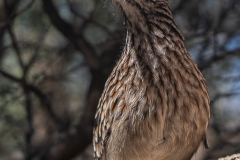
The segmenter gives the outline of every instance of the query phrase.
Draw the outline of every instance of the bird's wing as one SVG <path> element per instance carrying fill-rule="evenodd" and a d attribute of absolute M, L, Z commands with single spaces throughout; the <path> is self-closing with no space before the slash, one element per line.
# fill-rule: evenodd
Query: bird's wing
<path fill-rule="evenodd" d="M 95 124 L 93 136 L 94 137 L 93 141 L 94 149 L 94 156 L 97 160 L 98 159 L 102 158 L 104 149 L 106 144 L 106 142 L 110 134 L 110 127 L 111 125 L 109 120 L 108 119 L 106 111 L 102 109 L 105 107 L 99 107 L 95 116 Z M 101 103 L 100 103 L 99 105 L 105 105 Z"/>
<path fill-rule="evenodd" d="M 117 82 L 116 77 L 112 76 L 111 75 L 106 83 L 105 88 L 99 102 L 95 116 L 95 121 L 93 133 L 93 137 L 94 155 L 95 159 L 99 159 L 104 160 L 105 153 L 104 152 L 108 138 L 109 138 L 111 132 L 110 128 L 112 124 L 113 119 L 111 115 L 112 108 L 116 105 L 116 101 L 119 96 L 116 96 L 116 89 L 115 87 Z"/>
<path fill-rule="evenodd" d="M 128 67 L 135 64 L 132 62 L 128 63 L 129 58 L 127 54 L 119 60 L 111 75 L 106 82 L 104 90 L 99 102 L 96 113 L 95 118 L 95 124 L 93 134 L 94 155 L 95 159 L 99 159 L 104 160 L 105 152 L 107 143 L 109 138 L 111 134 L 111 130 L 113 127 L 116 128 L 116 126 L 112 126 L 113 123 L 120 119 L 128 119 L 126 118 L 130 113 L 126 113 L 132 111 L 129 109 L 135 107 L 131 107 L 137 100 L 141 100 L 140 96 L 136 94 L 133 90 L 139 87 L 141 79 L 137 76 L 135 76 L 137 71 L 132 67 Z M 139 92 L 140 95 L 143 92 Z M 145 105 L 141 102 L 143 106 Z"/>
<path fill-rule="evenodd" d="M 125 94 L 129 93 L 131 92 L 125 92 L 127 89 L 127 87 L 132 88 L 134 87 L 129 87 L 126 82 L 128 82 L 132 80 L 132 75 L 136 74 L 136 71 L 134 69 L 130 70 L 126 69 L 122 69 L 121 71 L 116 67 L 113 71 L 113 72 L 106 82 L 104 90 L 99 102 L 96 113 L 95 118 L 95 124 L 93 132 L 93 136 L 94 154 L 95 159 L 99 159 L 104 160 L 105 153 L 104 152 L 105 149 L 109 138 L 111 133 L 111 129 L 113 122 L 117 119 L 122 115 L 129 115 L 122 112 L 124 112 L 124 108 L 128 108 L 125 103 L 126 99 L 124 98 L 131 98 Z M 119 61 L 119 64 L 125 64 L 125 59 Z M 128 72 L 130 76 L 126 76 Z M 132 97 L 131 99 L 137 99 Z"/>

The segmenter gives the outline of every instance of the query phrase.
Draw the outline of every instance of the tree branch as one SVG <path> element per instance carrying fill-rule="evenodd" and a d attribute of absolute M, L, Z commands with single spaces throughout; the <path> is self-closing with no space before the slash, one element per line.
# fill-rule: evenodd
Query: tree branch
<path fill-rule="evenodd" d="M 5 77 L 24 86 L 25 86 L 25 88 L 29 90 L 35 94 L 36 96 L 40 101 L 46 108 L 50 116 L 57 125 L 59 130 L 65 130 L 66 126 L 66 124 L 56 115 L 55 114 L 53 110 L 52 111 L 52 106 L 50 101 L 47 95 L 44 93 L 38 88 L 37 87 L 30 84 L 28 84 L 22 79 L 18 79 L 18 78 L 11 75 L 1 70 L 0 69 L 0 74 L 1 74 Z"/>
<path fill-rule="evenodd" d="M 75 45 L 78 50 L 84 55 L 88 65 L 91 69 L 95 69 L 99 68 L 100 63 L 99 62 L 98 57 L 97 57 L 95 52 L 91 45 L 78 33 L 75 33 L 73 27 L 68 23 L 61 18 L 57 10 L 52 1 L 53 0 L 42 0 L 43 4 L 43 6 L 50 19 L 52 23 L 68 40 Z"/>
<path fill-rule="evenodd" d="M 64 160 L 73 158 L 85 150 L 88 145 L 92 142 L 92 130 L 94 122 L 94 117 L 96 109 L 98 102 L 103 90 L 105 82 L 115 64 L 113 63 L 118 57 L 119 53 L 122 43 L 120 42 L 112 46 L 102 54 L 101 61 L 105 64 L 104 67 L 98 70 L 91 70 L 92 76 L 88 95 L 87 99 L 87 103 L 84 109 L 83 114 L 79 123 L 77 127 L 77 132 L 68 136 L 64 139 L 55 144 L 49 146 L 52 146 L 48 148 L 41 160 Z"/>
<path fill-rule="evenodd" d="M 72 134 L 70 134 L 62 140 L 55 144 L 50 145 L 50 146 L 46 151 L 42 157 L 41 160 L 62 160 L 71 159 L 73 158 L 86 149 L 86 148 L 92 141 L 92 130 L 94 122 L 94 117 L 96 106 L 97 108 L 98 101 L 102 93 L 105 81 L 105 76 L 100 72 L 102 71 L 97 71 L 93 73 L 93 76 L 91 82 L 88 98 L 83 117 L 81 120 L 80 124 L 78 125 L 77 132 Z"/>

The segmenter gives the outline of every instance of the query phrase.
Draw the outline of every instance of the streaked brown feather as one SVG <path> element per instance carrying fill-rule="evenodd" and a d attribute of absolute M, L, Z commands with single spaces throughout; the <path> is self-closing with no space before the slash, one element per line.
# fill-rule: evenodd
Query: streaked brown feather
<path fill-rule="evenodd" d="M 208 93 L 205 81 L 201 73 L 188 54 L 184 46 L 183 38 L 176 26 L 166 0 L 113 0 L 123 14 L 128 31 L 126 40 L 126 44 L 121 57 L 106 83 L 104 91 L 98 105 L 95 118 L 96 122 L 93 133 L 94 157 L 98 160 L 166 160 L 170 159 L 189 160 L 196 151 L 199 145 L 202 140 L 207 147 L 206 134 L 210 111 Z"/>

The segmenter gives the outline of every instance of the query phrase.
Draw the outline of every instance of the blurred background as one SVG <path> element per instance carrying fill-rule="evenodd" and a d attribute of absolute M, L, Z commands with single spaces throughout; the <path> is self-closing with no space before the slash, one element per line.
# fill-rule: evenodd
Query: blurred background
<path fill-rule="evenodd" d="M 120 14 L 109 0 L 5 0 L 0 0 L 0 160 L 92 160 L 92 135 L 93 119 L 99 98 L 103 90 L 105 81 L 119 57 L 124 45 L 124 39 L 126 31 Z M 208 84 L 211 100 L 211 118 L 208 130 L 208 137 L 210 145 L 208 150 L 201 148 L 193 158 L 195 160 L 214 160 L 220 157 L 240 152 L 240 0 L 171 0 L 170 5 L 177 24 L 185 38 L 185 45 L 192 58 L 196 61 Z"/>

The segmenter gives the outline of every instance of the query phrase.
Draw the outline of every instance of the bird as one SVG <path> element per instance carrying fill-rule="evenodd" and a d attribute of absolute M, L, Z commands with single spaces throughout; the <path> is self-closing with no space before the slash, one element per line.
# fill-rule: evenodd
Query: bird
<path fill-rule="evenodd" d="M 95 160 L 190 160 L 202 143 L 208 148 L 206 132 L 210 116 L 210 102 L 206 82 L 196 63 L 192 60 L 184 45 L 184 38 L 177 27 L 175 22 L 167 0 L 112 0 L 119 10 L 123 17 L 126 28 L 126 41 L 122 53 L 113 70 L 107 80 L 102 94 L 98 104 L 95 116 L 95 123 L 93 129 L 93 147 Z"/>

